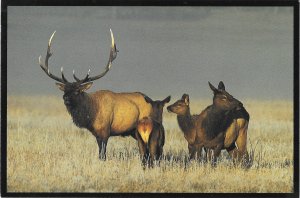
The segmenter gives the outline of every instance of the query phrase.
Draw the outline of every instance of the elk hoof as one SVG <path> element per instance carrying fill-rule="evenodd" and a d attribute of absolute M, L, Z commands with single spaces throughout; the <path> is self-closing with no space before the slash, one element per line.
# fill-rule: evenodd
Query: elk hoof
<path fill-rule="evenodd" d="M 216 161 L 212 161 L 211 163 L 211 167 L 214 168 L 218 167 L 217 166 L 217 162 Z"/>
<path fill-rule="evenodd" d="M 99 160 L 104 161 L 106 161 L 106 156 L 99 156 Z"/>

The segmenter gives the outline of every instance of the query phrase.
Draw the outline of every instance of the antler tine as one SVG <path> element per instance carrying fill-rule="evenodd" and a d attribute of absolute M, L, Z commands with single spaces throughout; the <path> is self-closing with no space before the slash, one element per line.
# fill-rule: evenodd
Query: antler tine
<path fill-rule="evenodd" d="M 79 82 L 81 81 L 81 83 L 88 82 L 89 77 L 90 73 L 90 69 L 89 69 L 87 74 L 85 78 L 81 80 L 77 77 L 76 77 L 74 69 L 73 72 L 73 76 L 76 81 Z"/>
<path fill-rule="evenodd" d="M 41 56 L 39 56 L 39 64 L 40 66 L 47 75 L 51 78 L 57 81 L 66 84 L 64 83 L 68 82 L 64 76 L 62 72 L 62 78 L 60 78 L 56 76 L 51 73 L 50 72 L 49 68 L 48 67 L 48 61 L 51 56 L 52 56 L 51 47 L 51 43 L 54 36 L 56 32 L 57 31 L 54 31 L 51 36 L 48 42 L 47 51 L 45 59 L 45 61 L 46 62 L 42 63 L 41 58 Z"/>
<path fill-rule="evenodd" d="M 63 67 L 61 67 L 61 72 L 62 78 L 64 82 L 68 82 L 63 73 Z"/>
<path fill-rule="evenodd" d="M 75 70 L 73 70 L 73 77 L 78 83 L 80 80 L 80 79 L 76 77 L 75 72 Z"/>
<path fill-rule="evenodd" d="M 82 83 L 96 80 L 102 77 L 110 70 L 113 60 L 116 58 L 118 50 L 117 51 L 116 45 L 114 39 L 113 33 L 111 29 L 110 28 L 111 38 L 112 41 L 111 46 L 110 53 L 108 62 L 105 68 L 105 71 L 98 75 L 93 77 L 89 77 L 89 72 L 87 75 L 82 81 L 81 79 Z M 74 78 L 76 79 L 75 76 Z"/>
<path fill-rule="evenodd" d="M 90 73 L 90 69 L 89 69 L 87 74 L 85 78 L 84 79 L 84 80 L 88 80 Z"/>

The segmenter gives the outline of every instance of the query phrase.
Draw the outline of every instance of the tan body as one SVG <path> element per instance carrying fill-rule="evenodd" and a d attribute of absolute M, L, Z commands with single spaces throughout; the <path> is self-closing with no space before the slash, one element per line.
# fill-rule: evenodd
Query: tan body
<path fill-rule="evenodd" d="M 152 113 L 152 106 L 146 102 L 142 94 L 137 92 L 131 93 L 116 93 L 106 90 L 102 90 L 92 93 L 88 93 L 82 92 L 77 95 L 69 96 L 65 94 L 64 97 L 65 104 L 69 113 L 72 117 L 73 121 L 78 127 L 87 129 L 96 137 L 99 149 L 99 155 L 100 159 L 106 159 L 106 148 L 107 142 L 110 136 L 131 136 L 135 138 L 135 133 L 138 121 L 143 117 L 148 116 Z"/>
<path fill-rule="evenodd" d="M 136 127 L 137 121 L 146 116 L 149 116 L 152 110 L 150 104 L 146 103 L 143 96 L 139 93 L 115 93 L 111 91 L 106 90 L 102 90 L 89 94 L 92 99 L 97 107 L 98 110 L 93 125 L 95 136 L 100 136 L 103 138 L 107 138 L 107 136 L 114 136 L 121 135 L 125 132 L 133 131 Z"/>
<path fill-rule="evenodd" d="M 101 90 L 87 95 L 92 101 L 93 106 L 96 110 L 95 114 L 95 118 L 90 129 L 89 129 L 95 137 L 96 137 L 99 149 L 99 155 L 100 159 L 106 159 L 106 147 L 109 136 L 131 136 L 135 138 L 135 133 L 138 120 L 142 118 L 151 114 L 152 110 L 151 105 L 145 102 L 144 98 L 142 94 L 137 92 L 133 93 L 116 93 L 106 90 Z"/>

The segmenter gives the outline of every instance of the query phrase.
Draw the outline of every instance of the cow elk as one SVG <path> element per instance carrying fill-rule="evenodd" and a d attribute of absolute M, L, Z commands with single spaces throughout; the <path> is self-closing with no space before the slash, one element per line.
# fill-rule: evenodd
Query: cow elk
<path fill-rule="evenodd" d="M 154 101 L 145 95 L 145 101 L 150 104 L 151 104 L 152 108 L 152 112 L 150 116 L 142 118 L 138 123 L 136 132 L 136 136 L 143 165 L 144 167 L 148 161 L 148 167 L 153 167 L 154 160 L 159 160 L 161 157 L 163 152 L 163 148 L 165 140 L 165 133 L 164 128 L 162 122 L 162 117 L 164 105 L 170 101 L 170 96 L 161 101 L 158 100 Z"/>
<path fill-rule="evenodd" d="M 224 83 L 221 81 L 216 89 L 210 82 L 209 85 L 214 94 L 213 100 L 213 104 L 209 106 L 198 115 L 190 115 L 189 98 L 188 94 L 184 94 L 181 99 L 177 101 L 173 104 L 167 107 L 167 110 L 177 114 L 177 118 L 179 126 L 183 132 L 188 144 L 190 159 L 195 158 L 196 154 L 199 159 L 201 155 L 202 148 L 213 151 L 212 165 L 215 165 L 217 157 L 218 157 L 222 149 L 226 149 L 232 157 L 234 161 L 242 161 L 242 165 L 246 167 L 248 166 L 249 156 L 246 149 L 247 143 L 247 132 L 249 120 L 249 115 L 243 106 L 243 104 L 225 91 Z"/>
<path fill-rule="evenodd" d="M 89 89 L 94 81 L 101 78 L 110 70 L 113 60 L 116 58 L 118 50 L 116 48 L 112 31 L 110 30 L 112 42 L 110 52 L 109 59 L 105 67 L 105 71 L 98 75 L 94 76 L 90 76 L 90 69 L 86 76 L 82 79 L 77 78 L 73 70 L 73 76 L 76 82 L 69 82 L 63 74 L 63 70 L 61 67 L 61 77 L 56 76 L 49 71 L 48 61 L 52 54 L 50 50 L 52 40 L 55 32 L 51 36 L 48 43 L 47 51 L 44 64 L 41 60 L 41 55 L 39 58 L 39 63 L 42 69 L 48 76 L 56 81 L 56 84 L 60 90 L 64 92 L 63 98 L 64 103 L 76 126 L 88 129 L 96 138 L 99 149 L 99 157 L 102 161 L 106 159 L 106 146 L 110 136 L 128 136 L 130 135 L 135 138 L 135 131 L 137 123 L 141 118 L 149 116 L 152 111 L 151 105 L 146 102 L 142 94 L 137 92 L 133 93 L 117 93 L 107 90 L 102 90 L 91 93 L 84 92 Z"/>

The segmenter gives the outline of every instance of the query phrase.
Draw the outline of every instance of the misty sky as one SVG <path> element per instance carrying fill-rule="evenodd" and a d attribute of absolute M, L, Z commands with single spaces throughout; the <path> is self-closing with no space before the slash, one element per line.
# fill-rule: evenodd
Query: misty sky
<path fill-rule="evenodd" d="M 55 85 L 54 80 L 50 79 L 41 69 L 38 64 L 39 55 L 45 57 L 48 40 L 53 31 L 57 31 L 53 41 L 52 50 L 53 54 L 49 62 L 50 72 L 60 76 L 60 67 L 64 66 L 64 73 L 69 80 L 73 80 L 72 73 L 74 68 L 78 76 L 84 77 L 90 67 L 92 75 L 96 75 L 103 71 L 109 55 L 110 39 L 109 27 L 113 30 L 117 47 L 120 51 L 109 72 L 106 76 L 99 80 L 95 81 L 93 86 L 88 92 L 104 89 L 108 89 L 117 92 L 142 91 L 154 99 L 163 98 L 171 94 L 174 100 L 186 93 L 195 98 L 211 98 L 212 94 L 208 86 L 208 80 L 216 86 L 220 80 L 224 81 L 227 89 L 232 95 L 239 99 L 293 99 L 293 7 L 142 7 L 46 7 L 8 7 L 8 35 L 7 46 L 8 95 L 23 94 L 49 94 L 62 96 L 61 92 Z"/>

